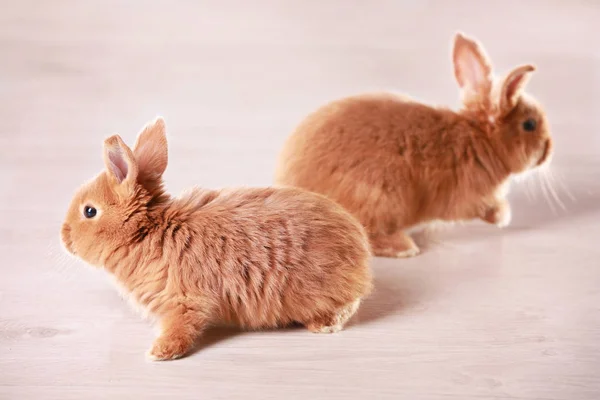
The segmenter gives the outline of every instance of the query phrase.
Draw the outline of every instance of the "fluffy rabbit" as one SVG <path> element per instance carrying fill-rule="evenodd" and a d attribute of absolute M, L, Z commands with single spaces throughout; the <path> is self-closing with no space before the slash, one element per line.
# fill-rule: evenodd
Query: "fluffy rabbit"
<path fill-rule="evenodd" d="M 72 200 L 61 233 L 62 241 L 69 252 L 113 275 L 117 283 L 132 302 L 158 320 L 162 331 L 149 351 L 149 357 L 156 360 L 179 358 L 188 352 L 205 327 L 212 324 L 233 324 L 250 329 L 282 327 L 293 323 L 303 324 L 312 332 L 336 332 L 344 326 L 372 287 L 369 241 L 363 227 L 343 208 L 323 196 L 298 189 L 270 188 L 219 190 L 194 189 L 180 198 L 172 198 L 163 191 L 162 176 L 167 166 L 167 143 L 164 120 L 158 118 L 139 134 L 132 152 L 117 134 L 104 141 L 104 170 L 95 179 L 81 187 Z"/>
<path fill-rule="evenodd" d="M 502 79 L 494 79 L 490 62 L 480 44 L 458 33 L 454 39 L 453 59 L 455 76 L 462 93 L 463 107 L 458 112 L 417 102 L 409 98 L 390 94 L 361 95 L 332 102 L 307 117 L 287 141 L 281 154 L 275 179 L 277 184 L 302 188 L 323 194 L 338 202 L 358 218 L 367 229 L 374 255 L 391 257 L 405 257 L 417 255 L 420 249 L 406 232 L 408 228 L 434 221 L 458 221 L 478 218 L 501 227 L 510 223 L 511 213 L 506 197 L 508 183 L 511 177 L 550 162 L 552 145 L 547 119 L 540 105 L 522 92 L 526 81 L 535 68 L 531 65 L 518 66 Z"/>

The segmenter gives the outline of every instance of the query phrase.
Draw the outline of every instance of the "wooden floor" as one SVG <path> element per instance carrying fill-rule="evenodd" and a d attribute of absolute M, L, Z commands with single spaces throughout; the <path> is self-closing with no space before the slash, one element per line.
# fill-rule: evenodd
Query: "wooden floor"
<path fill-rule="evenodd" d="M 0 23 L 0 399 L 150 399 L 154 398 L 225 399 L 600 399 L 600 5 L 599 1 L 517 0 L 489 1 L 252 1 L 175 2 L 65 0 L 1 2 Z M 515 186 L 511 196 L 515 221 L 506 231 L 475 224 L 442 232 L 425 239 L 425 254 L 410 260 L 373 259 L 377 289 L 345 332 L 329 336 L 313 335 L 302 329 L 267 332 L 210 331 L 195 354 L 178 362 L 150 363 L 143 357 L 154 336 L 152 328 L 129 309 L 102 273 L 62 254 L 58 230 L 73 190 L 102 168 L 101 141 L 117 131 L 131 142 L 141 125 L 159 113 L 166 118 L 171 138 L 170 164 L 166 176 L 169 189 L 177 192 L 195 183 L 209 187 L 270 184 L 276 156 L 286 136 L 306 113 L 330 99 L 371 90 L 398 90 L 435 103 L 456 105 L 458 97 L 450 66 L 449 42 L 456 29 L 480 38 L 501 73 L 520 63 L 535 62 L 539 67 L 529 89 L 546 105 L 558 148 L 551 171 L 558 202 L 536 176 Z"/>

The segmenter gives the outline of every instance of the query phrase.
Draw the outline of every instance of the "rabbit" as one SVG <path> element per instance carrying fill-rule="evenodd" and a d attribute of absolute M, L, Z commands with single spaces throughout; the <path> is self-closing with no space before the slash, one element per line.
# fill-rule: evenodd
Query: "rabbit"
<path fill-rule="evenodd" d="M 515 68 L 502 79 L 495 79 L 489 59 L 480 43 L 458 32 L 454 37 L 453 58 L 455 77 L 462 94 L 462 108 L 458 111 L 420 103 L 406 96 L 385 93 L 360 95 L 331 102 L 309 115 L 286 141 L 278 159 L 275 176 L 275 185 L 299 187 L 322 194 L 338 202 L 358 218 L 368 231 L 373 255 L 385 257 L 408 257 L 418 255 L 420 250 L 407 232 L 434 222 L 453 222 L 479 219 L 503 228 L 511 222 L 511 209 L 506 198 L 511 177 L 549 164 L 554 149 L 547 117 L 538 102 L 522 91 L 536 67 L 528 64 Z"/>
<path fill-rule="evenodd" d="M 195 188 L 175 199 L 165 192 L 162 178 L 168 159 L 166 128 L 163 118 L 158 118 L 141 130 L 132 151 L 117 134 L 104 140 L 104 170 L 92 181 L 83 185 L 74 195 L 61 230 L 62 243 L 68 252 L 94 266 L 104 269 L 114 278 L 129 299 L 160 325 L 160 333 L 147 353 L 151 360 L 169 360 L 187 355 L 205 328 L 211 325 L 234 325 L 249 329 L 274 328 L 300 323 L 313 332 L 331 333 L 339 331 L 358 309 L 360 303 L 372 290 L 369 241 L 363 226 L 339 205 L 323 196 L 294 188 L 247 188 L 214 190 Z"/>

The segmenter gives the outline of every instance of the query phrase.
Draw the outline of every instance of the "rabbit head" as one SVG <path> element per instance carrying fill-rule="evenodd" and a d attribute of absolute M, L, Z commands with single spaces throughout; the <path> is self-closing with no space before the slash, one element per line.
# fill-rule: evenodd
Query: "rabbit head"
<path fill-rule="evenodd" d="M 105 256 L 103 252 L 128 244 L 131 239 L 145 234 L 148 221 L 148 210 L 151 205 L 169 199 L 163 190 L 162 176 L 166 168 L 168 159 L 165 126 L 163 118 L 158 118 L 153 122 L 147 125 L 138 136 L 133 151 L 128 147 L 118 135 L 113 135 L 104 141 L 104 157 L 105 169 L 96 178 L 80 187 L 70 204 L 61 232 L 61 238 L 66 250 L 93 265 L 101 266 Z"/>
<path fill-rule="evenodd" d="M 491 63 L 483 48 L 478 42 L 459 33 L 454 38 L 453 57 L 455 78 L 462 92 L 463 108 L 461 112 L 475 118 L 485 127 L 484 131 L 500 146 L 499 153 L 503 155 L 503 161 L 511 173 L 516 174 L 550 163 L 553 147 L 549 124 L 544 111 L 538 102 L 524 92 L 524 88 L 535 69 L 534 65 L 523 65 L 515 68 L 504 77 L 499 79 L 494 76 Z"/>

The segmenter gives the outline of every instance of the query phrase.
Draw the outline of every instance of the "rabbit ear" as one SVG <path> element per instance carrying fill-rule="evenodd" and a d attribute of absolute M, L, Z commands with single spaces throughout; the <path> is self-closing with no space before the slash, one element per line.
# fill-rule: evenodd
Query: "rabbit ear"
<path fill-rule="evenodd" d="M 486 97 L 490 95 L 492 84 L 492 69 L 491 64 L 484 50 L 476 41 L 469 38 L 461 33 L 457 33 L 454 40 L 453 56 L 454 70 L 456 80 L 460 88 L 467 94 L 482 97 Z"/>
<path fill-rule="evenodd" d="M 524 65 L 516 68 L 508 74 L 503 83 L 500 96 L 500 109 L 503 114 L 511 111 L 515 107 L 522 92 L 531 75 L 531 73 L 535 71 L 535 67 L 532 65 Z"/>
<path fill-rule="evenodd" d="M 166 126 L 163 118 L 158 117 L 153 121 L 149 122 L 138 135 L 133 152 L 138 165 L 139 174 L 138 179 L 142 184 L 152 181 L 160 179 L 166 169 L 168 161 L 168 150 L 166 134 Z"/>
<path fill-rule="evenodd" d="M 122 140 L 119 135 L 113 135 L 104 141 L 104 160 L 107 172 L 112 181 L 120 186 L 122 184 L 131 185 L 137 180 L 138 168 L 132 152 L 126 144 Z"/>

